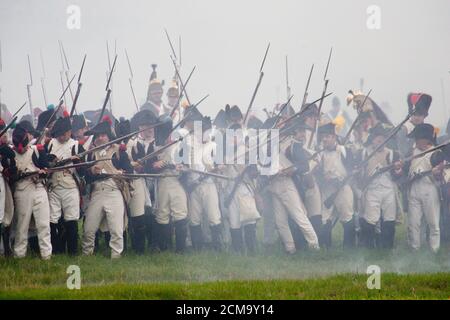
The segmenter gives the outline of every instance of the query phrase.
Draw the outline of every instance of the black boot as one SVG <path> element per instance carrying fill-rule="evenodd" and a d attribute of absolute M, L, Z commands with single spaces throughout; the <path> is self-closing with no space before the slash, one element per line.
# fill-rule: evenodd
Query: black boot
<path fill-rule="evenodd" d="M 151 207 L 145 207 L 145 215 L 144 213 L 145 221 L 145 234 L 147 239 L 147 243 L 148 247 L 151 252 L 154 252 L 159 250 L 159 244 L 160 234 L 159 236 L 160 229 L 158 224 L 156 221 Z"/>
<path fill-rule="evenodd" d="M 67 251 L 69 255 L 74 256 L 78 254 L 78 221 L 74 220 L 76 221 L 66 221 L 65 224 L 65 230 L 67 245 Z"/>
<path fill-rule="evenodd" d="M 395 233 L 395 221 L 383 221 L 381 227 L 381 236 L 382 248 L 387 249 L 393 249 L 394 245 Z"/>
<path fill-rule="evenodd" d="M 210 226 L 212 241 L 212 246 L 215 251 L 222 251 L 222 224 L 216 224 L 218 225 Z"/>
<path fill-rule="evenodd" d="M 307 247 L 307 243 L 299 227 L 295 222 L 295 221 L 288 217 L 288 222 L 289 226 L 294 242 L 296 249 L 306 249 Z"/>
<path fill-rule="evenodd" d="M 62 247 L 60 231 L 61 230 L 58 225 L 57 223 L 50 223 L 51 238 L 52 250 L 52 254 L 59 254 L 63 252 Z M 31 241 L 30 244 L 31 246 Z"/>
<path fill-rule="evenodd" d="M 145 234 L 146 230 L 145 219 L 146 219 L 145 214 L 141 216 L 135 217 L 131 217 L 130 222 L 132 231 L 131 234 L 132 249 L 136 252 L 136 254 L 140 255 L 144 254 L 145 250 Z"/>
<path fill-rule="evenodd" d="M 365 248 L 372 249 L 375 247 L 375 225 L 369 224 L 364 218 L 360 218 L 360 225 L 361 229 L 360 238 L 360 246 Z"/>
<path fill-rule="evenodd" d="M 252 255 L 256 254 L 256 223 L 252 223 L 254 224 L 249 224 L 244 226 L 244 232 L 245 242 L 247 250 L 247 254 Z"/>
<path fill-rule="evenodd" d="M 168 224 L 161 224 L 157 223 L 157 227 L 158 243 L 158 247 L 160 251 L 167 251 L 168 249 L 168 243 L 170 235 L 170 225 Z"/>
<path fill-rule="evenodd" d="M 232 244 L 232 248 L 235 253 L 242 254 L 243 252 L 243 242 L 242 231 L 239 227 L 239 229 L 234 229 L 230 228 L 231 239 Z"/>
<path fill-rule="evenodd" d="M 323 226 L 322 221 L 322 216 L 320 215 L 314 215 L 309 218 L 310 221 L 317 236 L 319 241 L 319 245 L 322 246 L 322 230 Z"/>
<path fill-rule="evenodd" d="M 319 240 L 319 243 L 322 242 L 324 247 L 330 249 L 332 245 L 332 222 L 333 221 L 329 220 L 322 226 L 322 230 L 321 235 L 322 240 Z"/>
<path fill-rule="evenodd" d="M 355 247 L 356 239 L 356 232 L 354 223 L 354 219 L 352 218 L 351 220 L 343 224 L 344 231 L 343 244 L 344 249 L 354 248 Z"/>
<path fill-rule="evenodd" d="M 111 237 L 110 232 L 108 231 L 104 232 L 103 232 L 105 243 L 106 248 L 109 248 L 109 244 Z"/>
<path fill-rule="evenodd" d="M 3 239 L 4 253 L 5 257 L 11 257 L 12 255 L 12 251 L 10 239 L 10 226 L 6 226 L 8 227 L 3 227 L 2 238 Z"/>
<path fill-rule="evenodd" d="M 199 251 L 202 249 L 203 243 L 203 236 L 202 232 L 201 225 L 194 226 L 190 225 L 190 231 L 192 246 L 194 250 Z"/>
<path fill-rule="evenodd" d="M 186 248 L 187 228 L 188 219 L 183 219 L 178 221 L 177 220 L 174 224 L 175 230 L 175 238 L 176 248 L 175 248 L 177 253 L 184 253 Z"/>
<path fill-rule="evenodd" d="M 37 236 L 33 236 L 29 238 L 28 241 L 31 251 L 32 252 L 35 254 L 40 255 L 40 251 L 38 238 Z"/>

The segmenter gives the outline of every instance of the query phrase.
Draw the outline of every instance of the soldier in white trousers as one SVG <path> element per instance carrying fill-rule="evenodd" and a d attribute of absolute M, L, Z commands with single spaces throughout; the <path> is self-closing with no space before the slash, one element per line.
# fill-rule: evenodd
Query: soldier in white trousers
<path fill-rule="evenodd" d="M 161 153 L 150 159 L 147 168 L 147 172 L 156 174 L 169 175 L 166 177 L 161 177 L 156 180 L 157 189 L 155 193 L 156 202 L 155 217 L 155 235 L 158 240 L 158 246 L 159 250 L 164 251 L 168 249 L 172 246 L 172 225 L 174 226 L 175 232 L 175 250 L 179 253 L 184 253 L 186 248 L 186 244 L 188 224 L 188 205 L 186 193 L 178 177 L 170 175 L 178 175 L 177 169 L 182 167 L 181 160 L 179 163 L 180 144 L 176 143 L 166 148 Z M 160 119 L 164 124 L 158 127 L 155 133 L 155 137 L 157 141 L 155 148 L 156 151 L 171 143 L 172 120 L 168 116 Z"/>
<path fill-rule="evenodd" d="M 48 166 L 47 157 L 44 146 L 40 145 L 29 145 L 31 136 L 20 124 L 13 130 L 13 142 L 15 150 L 15 160 L 16 168 L 9 168 L 13 172 L 14 180 L 14 187 L 15 215 L 17 217 L 16 234 L 14 246 L 14 256 L 18 258 L 26 257 L 28 241 L 28 233 L 32 216 L 36 225 L 40 254 L 42 259 L 47 260 L 51 258 L 52 250 L 50 232 L 50 212 L 47 192 L 40 174 L 45 174 L 45 168 Z M 39 175 L 23 176 L 30 172 L 39 172 Z"/>
<path fill-rule="evenodd" d="M 305 239 L 309 248 L 316 250 L 320 248 L 318 237 L 307 215 L 306 210 L 295 185 L 292 176 L 295 170 L 293 163 L 288 159 L 286 150 L 292 145 L 292 135 L 280 142 L 279 151 L 279 171 L 271 179 L 269 190 L 270 190 L 272 195 L 276 226 L 287 253 L 292 254 L 296 252 L 294 240 L 289 225 L 288 220 L 289 216 L 299 228 Z"/>
<path fill-rule="evenodd" d="M 421 231 L 422 223 L 425 222 L 428 228 L 429 233 L 428 238 L 430 248 L 433 252 L 437 252 L 440 247 L 440 201 L 439 188 L 435 176 L 439 174 L 438 168 L 433 166 L 431 161 L 432 153 L 425 154 L 425 156 L 412 160 L 407 169 L 410 188 L 408 196 L 408 238 L 410 247 L 414 250 L 420 249 L 422 241 L 421 236 Z M 423 123 L 415 126 L 409 137 L 415 139 L 415 147 L 412 154 L 417 154 L 432 148 L 436 141 L 436 137 L 434 127 L 430 124 Z M 422 173 L 431 171 L 431 174 L 421 175 Z"/>
<path fill-rule="evenodd" d="M 192 245 L 195 250 L 200 250 L 204 244 L 203 233 L 201 223 L 205 214 L 210 228 L 213 248 L 219 252 L 222 248 L 222 234 L 221 213 L 219 205 L 219 197 L 215 182 L 212 177 L 204 176 L 197 173 L 187 173 L 187 183 L 186 188 L 189 194 L 190 233 L 191 237 Z M 207 135 L 207 131 L 212 128 L 211 119 L 208 117 L 204 117 L 199 113 L 191 112 L 189 118 L 185 124 L 185 128 L 193 133 L 186 137 L 187 143 L 187 149 L 190 153 L 188 156 L 188 163 L 185 163 L 188 167 L 196 170 L 208 172 L 214 168 L 213 158 L 215 153 L 215 145 Z M 193 131 L 195 121 L 202 125 L 202 131 Z"/>
<path fill-rule="evenodd" d="M 343 244 L 344 248 L 350 248 L 355 246 L 356 242 L 356 234 L 354 220 L 353 193 L 351 187 L 347 184 L 342 186 L 341 183 L 346 177 L 353 164 L 352 155 L 349 149 L 337 143 L 336 125 L 331 122 L 318 127 L 319 140 L 322 142 L 323 149 L 318 155 L 318 163 L 317 170 L 322 199 L 324 203 L 322 207 L 323 233 L 323 242 L 326 247 L 331 247 L 331 237 L 335 219 L 339 219 L 343 226 L 344 230 Z M 337 195 L 328 208 L 325 204 L 329 196 Z"/>
<path fill-rule="evenodd" d="M 50 213 L 50 222 L 53 253 L 64 253 L 66 250 L 65 245 L 67 242 L 67 252 L 71 255 L 76 255 L 78 252 L 78 221 L 80 217 L 80 193 L 75 169 L 62 170 L 51 174 L 49 191 Z M 81 160 L 75 156 L 84 151 L 83 147 L 75 140 L 71 138 L 72 130 L 70 119 L 67 114 L 66 116 L 58 119 L 53 126 L 51 130 L 51 134 L 52 138 L 46 146 L 51 161 L 55 166 L 60 161 L 64 161 L 64 165 L 68 165 Z M 61 229 L 57 227 L 61 217 L 63 217 L 64 231 L 64 238 L 60 233 Z"/>
<path fill-rule="evenodd" d="M 382 248 L 392 249 L 394 244 L 397 209 L 397 188 L 396 181 L 400 178 L 402 171 L 398 153 L 385 146 L 372 155 L 362 174 L 361 180 L 363 191 L 362 201 L 363 207 L 363 211 L 360 218 L 361 233 L 360 242 L 362 246 L 370 249 L 376 247 L 376 227 L 378 223 L 381 227 L 381 242 L 380 244 Z M 362 162 L 387 138 L 391 128 L 379 122 L 377 125 L 369 130 L 369 135 L 362 156 Z M 393 168 L 387 171 L 382 169 L 389 166 L 394 164 Z"/>
<path fill-rule="evenodd" d="M 127 154 L 125 145 L 119 146 L 115 144 L 94 152 L 88 156 L 88 161 L 103 159 L 113 159 L 99 162 L 87 171 L 86 176 L 86 180 L 92 184 L 90 201 L 85 215 L 84 228 L 82 242 L 82 251 L 85 256 L 94 254 L 95 236 L 101 224 L 103 219 L 105 219 L 111 236 L 109 243 L 111 250 L 111 259 L 120 258 L 124 248 L 125 203 L 128 199 L 126 194 L 127 186 L 125 181 L 119 178 L 102 177 L 102 174 L 113 174 L 120 175 L 123 171 L 130 172 L 131 165 Z M 94 135 L 93 142 L 95 146 L 104 144 L 115 138 L 111 128 L 111 124 L 109 118 L 105 118 L 100 123 L 84 134 L 89 135 Z"/>

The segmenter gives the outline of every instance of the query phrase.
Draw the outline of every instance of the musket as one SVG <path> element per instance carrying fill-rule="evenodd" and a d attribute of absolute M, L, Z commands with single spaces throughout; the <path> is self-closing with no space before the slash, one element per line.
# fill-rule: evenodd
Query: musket
<path fill-rule="evenodd" d="M 66 81 L 69 82 L 69 73 L 70 69 L 67 57 L 65 51 L 62 41 L 59 41 L 60 47 L 60 49 L 64 58 L 63 63 L 63 67 L 64 73 L 66 77 Z M 74 99 L 73 93 L 70 86 L 69 87 L 69 92 L 71 97 L 72 103 Z M 64 62 L 65 62 L 67 69 L 64 69 Z"/>
<path fill-rule="evenodd" d="M 46 77 L 45 67 L 42 52 L 42 50 L 40 50 L 40 55 L 41 65 L 43 73 L 43 75 L 41 78 L 41 86 L 44 100 L 45 106 L 48 106 L 47 97 L 46 92 L 45 85 L 44 81 Z"/>
<path fill-rule="evenodd" d="M 25 106 L 27 102 L 24 102 L 20 108 L 19 106 L 19 108 L 12 116 L 13 119 L 17 114 L 18 116 L 18 114 Z"/>
<path fill-rule="evenodd" d="M 179 137 L 179 138 L 163 146 L 159 149 L 135 161 L 138 162 L 139 164 L 143 164 L 146 161 L 152 158 L 153 158 L 164 151 L 165 150 L 175 144 L 183 140 L 183 137 Z"/>
<path fill-rule="evenodd" d="M 184 168 L 180 170 L 179 171 L 187 173 L 194 173 L 202 175 L 209 176 L 226 180 L 233 180 L 235 179 L 228 176 L 211 172 L 203 171 L 190 168 Z"/>
<path fill-rule="evenodd" d="M 358 113 L 356 118 L 353 122 L 349 130 L 344 138 L 342 142 L 342 146 L 343 144 L 344 146 L 350 137 L 351 133 L 355 127 L 358 123 L 362 113 L 362 109 L 369 96 L 372 91 L 372 88 L 365 97 L 360 107 L 361 107 L 361 111 Z"/>
<path fill-rule="evenodd" d="M 125 48 L 125 53 L 129 69 L 130 75 L 129 79 L 129 83 L 133 99 L 134 102 L 136 107 L 136 110 L 139 111 L 139 107 L 137 102 L 134 90 L 132 82 L 133 77 L 133 73 L 129 57 L 126 49 Z"/>
<path fill-rule="evenodd" d="M 64 102 L 63 98 L 70 85 L 76 76 L 74 75 L 67 85 L 66 87 L 59 98 L 59 102 L 60 101 L 57 107 L 53 112 L 51 116 L 46 123 L 43 131 L 39 137 L 36 141 L 35 144 L 37 144 L 41 143 L 42 140 L 50 123 L 51 123 L 58 112 L 62 106 Z"/>
<path fill-rule="evenodd" d="M 195 65 L 187 78 L 185 83 L 180 83 L 182 86 L 179 97 L 178 98 L 177 102 L 175 106 L 172 110 L 170 114 L 170 117 L 172 117 L 177 109 L 179 108 L 181 100 L 183 96 L 183 92 L 185 92 L 185 88 L 187 85 L 196 67 Z"/>
<path fill-rule="evenodd" d="M 178 70 L 178 68 L 174 59 L 171 54 L 171 56 L 170 57 L 174 66 L 176 73 L 178 79 L 179 79 L 182 89 L 182 94 L 183 92 L 185 96 L 187 101 L 188 101 L 189 105 L 191 105 L 191 103 L 188 96 L 185 88 L 185 84 L 181 78 L 180 74 Z"/>
<path fill-rule="evenodd" d="M 287 98 L 288 100 L 291 95 L 291 89 L 289 85 L 289 81 L 288 68 L 288 57 L 286 54 L 285 61 L 285 66 L 286 82 L 286 89 Z"/>
<path fill-rule="evenodd" d="M 87 55 L 85 53 L 83 60 L 78 78 L 77 82 L 77 90 L 75 96 L 75 97 L 73 100 L 73 102 L 70 113 L 70 117 L 72 117 L 75 111 L 76 106 L 79 96 L 82 86 L 81 79 L 81 75 L 82 75 Z"/>
<path fill-rule="evenodd" d="M 184 115 L 183 119 L 176 124 L 172 129 L 169 134 L 169 135 L 173 132 L 183 123 L 187 121 L 188 117 L 192 111 L 192 110 L 197 108 L 199 104 L 205 100 L 205 99 L 209 97 L 209 94 L 204 97 L 198 102 L 191 107 L 188 112 Z"/>
<path fill-rule="evenodd" d="M 132 174 L 122 173 L 114 174 L 102 173 L 95 176 L 102 178 L 112 178 L 127 179 L 131 179 L 148 178 L 152 179 L 172 177 L 179 177 L 179 174 Z"/>
<path fill-rule="evenodd" d="M 93 147 L 89 149 L 75 155 L 73 156 L 79 158 L 81 158 L 80 159 L 91 153 L 105 148 L 109 146 L 120 142 L 123 140 L 138 134 L 144 131 L 158 126 L 162 124 L 160 123 L 157 124 L 150 127 L 139 130 L 138 130 L 123 136 L 112 140 L 108 142 L 98 146 Z M 66 159 L 56 162 L 55 166 L 59 166 L 64 165 L 73 161 L 70 157 Z"/>
<path fill-rule="evenodd" d="M 114 65 L 111 69 L 111 62 L 110 57 L 109 46 L 108 39 L 106 42 L 107 56 L 108 60 L 109 74 L 107 71 L 107 80 L 110 76 L 108 75 L 112 73 L 112 69 L 114 69 Z M 112 91 L 111 91 L 110 96 L 111 97 L 108 97 L 110 112 L 112 115 Z M 115 56 L 117 56 L 116 51 L 116 39 L 115 42 Z M 112 90 L 113 86 L 112 79 L 111 80 L 111 90 Z M 107 88 L 106 91 L 109 87 L 109 84 L 108 82 Z"/>
<path fill-rule="evenodd" d="M 427 154 L 438 150 L 450 144 L 450 142 L 447 142 L 431 148 L 415 155 L 412 155 L 403 159 L 398 160 L 400 161 L 405 162 L 408 162 L 418 158 L 422 157 Z M 362 189 L 366 189 L 364 188 L 372 182 L 376 177 L 389 171 L 395 167 L 395 163 L 391 164 L 377 169 L 376 170 L 372 175 L 368 177 L 368 181 Z M 414 180 L 417 177 L 413 177 Z"/>
<path fill-rule="evenodd" d="M 243 120 L 244 126 L 247 124 L 248 117 L 251 109 L 253 105 L 255 99 L 264 75 L 263 69 L 266 59 L 270 47 L 270 43 L 269 43 L 266 49 L 265 54 L 262 61 L 259 72 L 259 77 L 257 83 L 257 84 L 254 90 L 248 107 Z"/>
<path fill-rule="evenodd" d="M 90 167 L 94 165 L 99 162 L 104 161 L 111 160 L 111 158 L 107 158 L 109 159 L 100 159 L 87 162 L 83 162 L 75 164 L 72 164 L 64 166 L 45 168 L 46 174 L 55 172 L 84 167 Z M 20 180 L 36 175 L 43 174 L 39 171 L 33 171 L 29 172 L 21 173 L 16 181 Z"/>
<path fill-rule="evenodd" d="M 14 124 L 18 117 L 19 116 L 14 116 L 11 121 L 0 133 L 0 137 L 2 137 Z"/>
<path fill-rule="evenodd" d="M 278 124 L 279 121 L 281 117 L 281 115 L 285 108 L 289 106 L 291 99 L 292 101 L 293 95 L 291 95 L 288 99 L 286 103 L 281 107 L 279 112 L 278 113 L 276 117 L 276 119 L 271 129 L 275 128 Z"/>
<path fill-rule="evenodd" d="M 341 181 L 337 190 L 337 191 L 330 195 L 324 202 L 325 206 L 329 209 L 332 205 L 342 187 L 343 187 L 362 169 L 366 166 L 372 157 L 376 155 L 378 151 L 382 149 L 398 132 L 407 121 L 408 121 L 415 111 L 416 110 L 412 110 L 408 115 L 400 124 L 393 128 L 387 138 L 372 151 L 367 158 L 356 167 L 353 173 L 349 175 Z"/>
<path fill-rule="evenodd" d="M 307 83 L 305 89 L 303 98 L 301 108 L 306 104 L 307 96 L 308 98 L 308 93 L 310 82 L 314 67 L 314 64 L 312 64 L 308 78 Z"/>
<path fill-rule="evenodd" d="M 27 55 L 28 63 L 29 70 L 30 82 L 31 83 L 27 84 L 27 89 L 28 99 L 30 111 L 30 115 L 32 119 L 32 124 L 35 125 L 35 118 L 33 114 L 33 108 L 31 94 L 31 86 L 33 86 L 33 81 L 31 67 L 30 59 L 29 55 Z"/>
<path fill-rule="evenodd" d="M 117 55 L 116 55 L 110 72 L 108 77 L 106 86 L 105 91 L 107 92 L 106 95 L 101 111 L 99 118 L 96 124 L 97 126 L 101 121 L 102 119 L 108 102 L 112 91 L 110 87 L 109 87 L 114 70 L 116 63 L 117 59 Z"/>

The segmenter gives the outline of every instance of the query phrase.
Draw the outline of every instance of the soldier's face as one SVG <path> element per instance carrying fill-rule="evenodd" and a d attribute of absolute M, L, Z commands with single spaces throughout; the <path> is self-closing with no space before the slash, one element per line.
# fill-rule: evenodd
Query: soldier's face
<path fill-rule="evenodd" d="M 144 130 L 141 132 L 141 136 L 145 139 L 146 139 L 150 140 L 154 138 L 154 128 L 153 128 L 149 125 L 145 125 L 143 126 L 139 126 L 139 130 Z M 147 129 L 145 130 L 143 129 Z"/>
<path fill-rule="evenodd" d="M 98 146 L 109 142 L 109 138 L 107 134 L 99 134 L 96 138 L 94 143 L 95 143 L 96 146 Z"/>
<path fill-rule="evenodd" d="M 305 124 L 306 124 L 311 127 L 313 128 L 315 125 L 315 124 L 317 117 L 313 116 L 309 117 L 306 117 L 305 120 Z"/>
<path fill-rule="evenodd" d="M 171 106 L 175 106 L 178 101 L 178 97 L 176 96 L 168 96 L 168 104 Z"/>
<path fill-rule="evenodd" d="M 68 141 L 71 137 L 71 133 L 72 133 L 70 130 L 66 132 L 62 135 L 58 137 L 57 136 L 57 141 L 60 143 L 64 143 Z"/>
<path fill-rule="evenodd" d="M 0 144 L 7 144 L 8 142 L 8 136 L 9 135 L 5 134 L 4 135 L 0 137 Z"/>
<path fill-rule="evenodd" d="M 432 145 L 431 142 L 427 139 L 417 139 L 416 142 L 416 147 L 421 151 L 425 151 Z"/>
<path fill-rule="evenodd" d="M 380 145 L 384 142 L 385 138 L 384 136 L 376 136 L 373 140 L 373 142 L 372 142 L 374 146 L 374 147 L 378 147 Z"/>
<path fill-rule="evenodd" d="M 154 88 L 150 93 L 151 100 L 154 101 L 158 102 L 161 101 L 163 95 L 163 91 L 162 88 Z"/>
<path fill-rule="evenodd" d="M 297 129 L 295 133 L 295 139 L 304 143 L 306 140 L 306 130 L 302 129 Z"/>
<path fill-rule="evenodd" d="M 416 125 L 424 123 L 425 117 L 426 119 L 426 115 L 419 114 L 415 114 L 411 116 L 410 121 L 412 124 L 416 126 Z"/>
<path fill-rule="evenodd" d="M 336 145 L 336 135 L 330 134 L 324 134 L 322 137 L 322 141 L 324 148 L 329 150 L 333 149 Z"/>

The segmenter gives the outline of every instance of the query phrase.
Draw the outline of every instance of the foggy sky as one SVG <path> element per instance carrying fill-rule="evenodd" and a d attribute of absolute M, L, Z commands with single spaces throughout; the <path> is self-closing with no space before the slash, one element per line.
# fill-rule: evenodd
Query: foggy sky
<path fill-rule="evenodd" d="M 334 52 L 328 76 L 330 80 L 328 88 L 338 96 L 343 104 L 348 90 L 359 88 L 360 78 L 364 78 L 364 92 L 373 89 L 371 96 L 378 104 L 389 103 L 391 110 L 387 111 L 392 121 L 397 122 L 407 114 L 406 95 L 412 91 L 424 91 L 433 96 L 429 122 L 443 126 L 450 113 L 444 106 L 441 78 L 444 86 L 447 108 L 450 108 L 450 0 L 383 1 L 379 0 L 325 0 L 317 1 L 281 0 L 230 0 L 226 1 L 204 0 L 155 1 L 133 0 L 126 1 L 112 0 L 0 0 L 0 35 L 3 69 L 0 75 L 1 99 L 13 111 L 27 99 L 26 85 L 29 81 L 27 59 L 30 53 L 34 84 L 32 88 L 33 105 L 42 107 L 44 103 L 40 83 L 42 70 L 39 53 L 42 49 L 46 71 L 45 81 L 48 99 L 56 104 L 61 91 L 59 75 L 61 68 L 58 40 L 62 40 L 68 57 L 71 75 L 78 73 L 84 53 L 88 53 L 82 81 L 83 87 L 78 104 L 78 110 L 96 109 L 101 107 L 105 94 L 106 72 L 108 67 L 106 41 L 113 56 L 116 41 L 118 60 L 113 82 L 113 111 L 116 116 L 131 116 L 135 110 L 128 82 L 129 72 L 124 52 L 125 47 L 129 54 L 134 73 L 133 83 L 139 104 L 144 102 L 152 63 L 158 63 L 158 75 L 168 83 L 174 74 L 168 43 L 164 33 L 166 27 L 177 45 L 178 35 L 182 37 L 182 74 L 185 79 L 193 66 L 197 68 L 187 88 L 190 99 L 194 102 L 209 94 L 209 98 L 200 106 L 200 111 L 212 116 L 227 103 L 240 105 L 244 112 L 248 105 L 258 77 L 259 67 L 268 41 L 271 46 L 264 71 L 265 75 L 254 105 L 260 116 L 264 107 L 271 109 L 273 105 L 286 99 L 284 55 L 289 56 L 289 75 L 294 105 L 298 111 L 311 63 L 315 64 L 310 91 L 310 101 L 321 96 L 326 62 L 331 45 Z M 67 8 L 71 3 L 81 7 L 81 30 L 70 30 L 66 28 Z M 381 30 L 370 30 L 366 28 L 367 7 L 373 4 L 381 7 Z M 332 99 L 325 101 L 325 112 Z"/>

